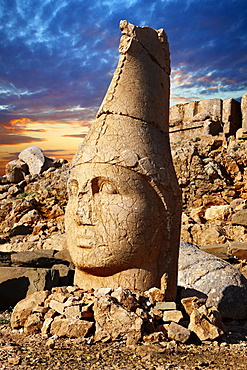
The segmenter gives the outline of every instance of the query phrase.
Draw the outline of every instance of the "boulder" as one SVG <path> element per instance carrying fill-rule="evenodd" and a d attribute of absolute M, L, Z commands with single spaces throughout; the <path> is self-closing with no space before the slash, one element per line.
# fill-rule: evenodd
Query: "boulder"
<path fill-rule="evenodd" d="M 200 250 L 197 246 L 187 242 L 182 241 L 180 244 L 180 248 L 178 274 L 178 285 L 183 288 L 181 293 L 182 297 L 186 297 L 195 295 L 201 298 L 208 298 L 207 303 L 216 307 L 220 312 L 223 319 L 235 319 L 239 320 L 243 319 L 247 319 L 247 280 L 239 271 L 227 262 L 205 252 Z"/>
<path fill-rule="evenodd" d="M 50 329 L 50 333 L 53 335 L 57 335 L 59 337 L 67 337 L 71 338 L 80 337 L 84 337 L 88 334 L 89 330 L 93 327 L 94 323 L 88 321 L 76 319 L 69 319 L 58 317 L 56 318 L 55 318 L 51 325 Z"/>
<path fill-rule="evenodd" d="M 17 303 L 12 313 L 11 318 L 11 327 L 14 328 L 18 328 L 24 326 L 25 323 L 34 308 L 38 305 L 42 305 L 49 294 L 49 291 L 42 291 L 34 293 L 33 294 Z"/>
<path fill-rule="evenodd" d="M 31 175 L 36 175 L 41 173 L 45 162 L 45 157 L 42 150 L 38 147 L 37 146 L 33 146 L 23 150 L 19 155 L 19 159 L 26 163 L 28 167 L 29 171 Z"/>
<path fill-rule="evenodd" d="M 7 180 L 12 183 L 18 183 L 22 181 L 28 173 L 28 167 L 26 163 L 21 160 L 14 160 L 6 164 L 6 172 Z"/>
<path fill-rule="evenodd" d="M 168 327 L 168 337 L 170 340 L 174 340 L 178 342 L 184 343 L 187 342 L 190 337 L 191 333 L 191 330 L 184 327 L 174 322 L 171 322 Z"/>

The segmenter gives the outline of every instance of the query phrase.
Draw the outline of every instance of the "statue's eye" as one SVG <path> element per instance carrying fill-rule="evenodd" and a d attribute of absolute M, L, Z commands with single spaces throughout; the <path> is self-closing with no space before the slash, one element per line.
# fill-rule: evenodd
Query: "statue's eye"
<path fill-rule="evenodd" d="M 116 186 L 114 183 L 114 182 L 108 180 L 108 179 L 100 177 L 99 177 L 92 179 L 92 189 L 93 195 L 98 193 L 109 194 L 118 194 L 118 191 Z"/>
<path fill-rule="evenodd" d="M 68 185 L 68 188 L 69 196 L 77 196 L 78 194 L 79 185 L 77 180 L 73 179 L 72 181 L 71 179 Z"/>
<path fill-rule="evenodd" d="M 103 181 L 99 186 L 99 192 L 107 194 L 118 194 L 118 192 L 115 185 L 112 183 L 108 181 Z"/>

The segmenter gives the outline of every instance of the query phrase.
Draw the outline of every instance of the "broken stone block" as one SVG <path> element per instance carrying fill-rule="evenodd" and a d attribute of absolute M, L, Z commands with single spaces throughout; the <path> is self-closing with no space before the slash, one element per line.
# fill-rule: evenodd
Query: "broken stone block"
<path fill-rule="evenodd" d="M 183 343 L 187 342 L 190 337 L 192 331 L 174 322 L 171 322 L 168 327 L 168 337 L 170 340 L 174 340 L 177 342 Z"/>
<path fill-rule="evenodd" d="M 236 242 L 232 242 L 229 246 L 229 253 L 237 258 L 241 260 L 247 260 L 247 242 L 240 242 L 234 241 Z"/>
<path fill-rule="evenodd" d="M 24 180 L 25 176 L 28 172 L 28 168 L 27 164 L 20 160 L 14 160 L 6 164 L 6 172 L 7 180 L 12 183 L 18 183 Z"/>
<path fill-rule="evenodd" d="M 144 292 L 144 296 L 147 297 L 152 305 L 157 302 L 161 302 L 163 301 L 165 297 L 164 298 L 164 293 L 159 289 L 155 287 L 153 287 L 146 291 Z"/>
<path fill-rule="evenodd" d="M 40 267 L 50 267 L 58 261 L 53 257 L 54 251 L 18 251 L 20 252 L 13 253 L 11 256 L 11 261 L 13 265 L 19 266 Z"/>
<path fill-rule="evenodd" d="M 110 295 L 112 293 L 113 289 L 111 288 L 105 287 L 107 288 L 102 287 L 102 288 L 95 289 L 94 292 L 94 296 L 97 298 L 104 297 L 102 296 Z"/>
<path fill-rule="evenodd" d="M 54 310 L 60 314 L 63 314 L 64 313 L 64 309 L 65 307 L 64 303 L 60 302 L 56 300 L 53 299 L 49 301 L 49 307 Z"/>
<path fill-rule="evenodd" d="M 45 313 L 44 318 L 45 320 L 49 318 L 53 318 L 57 315 L 57 311 L 53 309 L 49 309 L 48 307 L 48 311 Z"/>
<path fill-rule="evenodd" d="M 64 310 L 64 314 L 66 318 L 73 318 L 71 317 L 78 319 L 82 318 L 81 317 L 81 310 L 80 305 L 72 305 L 74 306 L 66 307 Z"/>
<path fill-rule="evenodd" d="M 194 309 L 191 314 L 190 317 L 190 323 L 188 328 L 196 334 L 198 338 L 202 341 L 209 340 L 214 340 L 224 335 L 224 331 L 220 328 L 215 325 L 210 321 L 208 317 L 206 317 L 204 313 L 200 313 L 198 309 Z"/>
<path fill-rule="evenodd" d="M 183 121 L 186 122 L 192 122 L 192 120 L 195 114 L 196 114 L 198 102 L 197 101 L 194 101 L 184 104 L 184 114 Z"/>
<path fill-rule="evenodd" d="M 156 302 L 156 303 L 154 307 L 155 309 L 163 311 L 170 310 L 176 310 L 176 303 L 174 302 Z"/>
<path fill-rule="evenodd" d="M 183 122 L 184 118 L 184 105 L 182 104 L 178 104 L 171 107 L 170 106 L 169 113 L 169 126 L 171 127 L 180 125 Z"/>
<path fill-rule="evenodd" d="M 11 267 L 1 267 L 0 272 L 0 294 L 1 298 L 0 303 L 0 310 L 7 310 L 10 306 L 14 307 L 17 303 L 19 301 L 23 299 L 27 296 L 37 291 L 41 291 L 47 289 L 49 289 L 53 286 L 59 284 L 59 276 L 56 274 L 52 274 L 50 269 L 46 268 L 42 268 L 20 267 L 15 266 Z"/>
<path fill-rule="evenodd" d="M 27 319 L 24 324 L 24 333 L 30 335 L 40 332 L 41 329 L 43 324 L 43 319 L 42 321 L 43 315 L 40 313 L 33 313 L 28 316 Z"/>
<path fill-rule="evenodd" d="M 59 337 L 67 337 L 69 338 L 84 337 L 88 334 L 89 330 L 94 326 L 94 323 L 88 321 L 76 319 L 69 319 L 57 317 L 58 318 L 55 318 L 51 325 L 50 330 L 50 334 L 55 335 Z"/>
<path fill-rule="evenodd" d="M 34 312 L 32 313 L 40 313 L 44 315 L 48 312 L 49 308 L 47 307 L 42 306 L 38 305 L 35 307 L 34 307 L 32 311 Z"/>
<path fill-rule="evenodd" d="M 231 221 L 232 224 L 235 225 L 240 225 L 247 226 L 247 209 L 242 209 L 233 214 Z"/>
<path fill-rule="evenodd" d="M 185 309 L 186 313 L 189 315 L 191 315 L 192 311 L 196 308 L 198 308 L 205 304 L 206 303 L 206 299 L 196 297 L 196 296 L 192 297 L 183 298 L 181 301 L 182 304 Z"/>
<path fill-rule="evenodd" d="M 241 128 L 237 130 L 236 135 L 236 139 L 245 139 L 246 141 L 247 137 L 247 131 L 245 132 L 243 128 Z"/>
<path fill-rule="evenodd" d="M 44 335 L 45 335 L 50 333 L 50 328 L 53 321 L 53 318 L 46 318 L 43 323 L 42 327 L 41 328 L 41 334 Z"/>
<path fill-rule="evenodd" d="M 133 311 L 139 306 L 139 305 L 136 299 L 129 289 L 124 289 L 121 287 L 116 288 L 111 294 L 111 297 L 116 298 L 119 303 L 121 303 L 122 306 L 128 310 Z"/>
<path fill-rule="evenodd" d="M 223 127 L 223 131 L 226 137 L 233 135 L 235 136 L 238 129 L 240 129 L 242 124 L 241 109 L 241 103 L 231 98 L 228 99 L 224 100 L 223 101 L 222 119 Z"/>
<path fill-rule="evenodd" d="M 17 328 L 22 327 L 25 325 L 24 324 L 34 308 L 38 305 L 43 305 L 45 300 L 48 296 L 49 295 L 49 291 L 39 291 L 41 292 L 36 292 L 24 299 L 18 302 L 16 306 L 15 306 L 11 316 L 11 327 L 13 328 Z"/>
<path fill-rule="evenodd" d="M 133 336 L 137 341 L 141 339 L 143 320 L 133 312 L 128 311 L 124 308 L 118 305 L 109 297 L 100 297 L 95 303 L 93 308 L 94 312 L 94 317 L 96 325 L 95 338 L 94 336 L 95 341 L 104 341 L 121 339 L 125 339 L 129 335 Z"/>
<path fill-rule="evenodd" d="M 217 98 L 215 99 L 208 99 L 199 101 L 197 105 L 197 109 L 198 113 L 203 113 L 207 115 L 207 117 L 211 119 L 216 122 L 221 122 L 222 120 L 222 100 Z"/>
<path fill-rule="evenodd" d="M 45 157 L 42 150 L 36 146 L 32 146 L 30 147 L 25 149 L 18 155 L 19 159 L 27 164 L 30 174 L 33 175 L 40 174 L 43 166 L 45 162 Z"/>
<path fill-rule="evenodd" d="M 181 311 L 177 310 L 168 310 L 170 311 L 165 311 L 163 314 L 163 321 L 166 322 L 174 322 L 178 323 L 183 320 L 183 315 Z"/>

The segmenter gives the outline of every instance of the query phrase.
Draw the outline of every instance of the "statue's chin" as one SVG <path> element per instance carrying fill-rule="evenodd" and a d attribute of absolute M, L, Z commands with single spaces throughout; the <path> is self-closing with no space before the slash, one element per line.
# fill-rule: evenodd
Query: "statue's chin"
<path fill-rule="evenodd" d="M 128 270 L 128 268 L 121 266 L 101 266 L 95 267 L 97 266 L 91 267 L 86 267 L 76 266 L 78 270 L 90 275 L 92 275 L 100 277 L 104 277 L 111 276 L 122 271 L 127 270 Z"/>

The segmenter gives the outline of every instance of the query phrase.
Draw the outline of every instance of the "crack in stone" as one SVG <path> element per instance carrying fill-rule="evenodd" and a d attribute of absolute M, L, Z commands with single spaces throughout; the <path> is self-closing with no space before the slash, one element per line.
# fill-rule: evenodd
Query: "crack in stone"
<path fill-rule="evenodd" d="M 143 120 L 143 119 L 133 116 L 119 112 L 113 112 L 108 110 L 106 111 L 102 111 L 98 114 L 97 118 L 98 118 L 102 115 L 117 115 L 126 117 L 134 119 L 139 121 L 143 124 L 151 125 L 152 126 L 160 131 L 165 137 L 169 137 L 169 135 L 164 132 L 156 122 L 152 121 L 148 122 Z"/>

